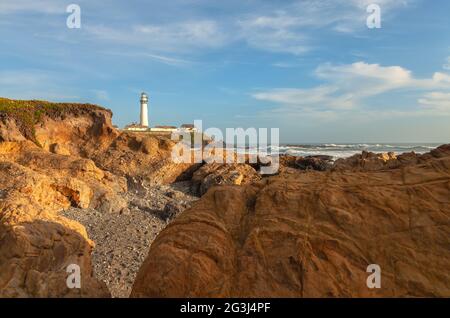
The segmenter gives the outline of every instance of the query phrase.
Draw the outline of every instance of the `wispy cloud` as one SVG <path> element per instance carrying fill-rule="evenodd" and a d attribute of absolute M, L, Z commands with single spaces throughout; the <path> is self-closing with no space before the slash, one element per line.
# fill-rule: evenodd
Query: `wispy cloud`
<path fill-rule="evenodd" d="M 97 40 L 101 40 L 115 44 L 127 45 L 131 45 L 139 47 L 144 47 L 154 52 L 177 52 L 178 54 L 182 52 L 191 52 L 200 49 L 222 47 L 227 41 L 227 36 L 220 30 L 219 26 L 215 21 L 209 20 L 204 20 L 200 21 L 187 21 L 176 23 L 160 25 L 136 25 L 129 27 L 108 27 L 99 25 L 95 26 L 87 26 L 86 31 Z M 148 53 L 156 59 L 162 57 L 156 54 Z M 167 59 L 161 58 L 161 61 L 167 62 Z"/>
<path fill-rule="evenodd" d="M 391 91 L 405 90 L 417 92 L 424 92 L 432 90 L 445 90 L 449 88 L 450 78 L 448 74 L 437 72 L 430 78 L 415 78 L 410 71 L 399 66 L 382 66 L 378 64 L 370 64 L 363 62 L 359 62 L 351 64 L 343 65 L 323 64 L 316 68 L 315 76 L 326 83 L 312 88 L 281 88 L 258 92 L 251 95 L 258 100 L 272 102 L 278 105 L 276 109 L 278 113 L 290 113 L 294 112 L 303 113 L 324 113 L 330 115 L 329 112 L 335 112 L 353 110 L 364 110 L 367 100 Z M 445 102 L 448 102 L 447 95 L 435 92 L 427 95 L 418 102 L 421 104 L 435 107 L 422 108 L 421 110 L 443 110 Z M 417 110 L 417 105 L 409 110 L 411 111 Z"/>
<path fill-rule="evenodd" d="M 167 65 L 176 66 L 185 66 L 195 64 L 196 62 L 184 59 L 176 58 L 171 56 L 141 52 L 131 51 L 127 52 L 105 51 L 104 54 L 121 56 L 126 57 L 141 59 L 147 59 L 162 63 Z"/>
<path fill-rule="evenodd" d="M 194 54 L 202 54 L 206 51 L 222 48 L 243 42 L 249 47 L 274 53 L 286 53 L 294 55 L 301 55 L 314 49 L 318 43 L 311 31 L 322 29 L 332 30 L 339 32 L 351 33 L 357 30 L 365 30 L 366 6 L 373 1 L 357 0 L 308 0 L 267 3 L 263 1 L 254 1 L 252 13 L 236 10 L 226 17 L 210 16 L 200 12 L 193 15 L 183 12 L 183 7 L 177 7 L 177 11 L 172 13 L 173 18 L 169 20 L 152 21 L 148 23 L 141 19 L 134 21 L 130 18 L 141 15 L 132 8 L 127 8 L 118 2 L 113 6 L 101 5 L 83 0 L 78 0 L 82 10 L 82 37 L 75 37 L 81 43 L 98 46 L 121 46 L 121 51 L 129 51 L 144 50 L 148 57 L 169 65 L 183 64 L 169 59 L 185 60 L 184 56 L 188 59 Z M 13 19 L 14 15 L 26 12 L 64 14 L 68 4 L 57 0 L 43 0 L 39 1 L 25 0 L 11 0 L 0 2 L 0 14 L 7 14 L 9 19 Z M 377 0 L 383 10 L 383 18 L 416 0 Z M 51 30 L 51 37 L 71 41 L 63 27 Z M 103 19 L 109 15 L 130 17 L 128 19 L 119 20 Z M 217 4 L 219 8 L 228 9 L 227 4 Z M 205 1 L 196 1 L 200 7 Z M 163 5 L 153 3 L 152 6 L 161 6 L 164 11 Z M 45 36 L 45 32 L 39 32 L 39 36 Z M 178 56 L 174 59 L 171 55 Z"/>
<path fill-rule="evenodd" d="M 303 54 L 311 49 L 307 43 L 307 38 L 305 34 L 297 32 L 292 28 L 296 25 L 296 19 L 286 15 L 284 12 L 278 12 L 276 16 L 261 16 L 239 21 L 238 23 L 240 35 L 245 42 L 250 46 L 255 48 L 273 52 L 283 52 L 298 55 Z"/>
<path fill-rule="evenodd" d="M 423 107 L 424 105 L 424 109 L 440 112 L 443 112 L 450 113 L 450 93 L 438 92 L 433 92 L 425 94 L 423 98 L 419 99 L 419 102 Z"/>
<path fill-rule="evenodd" d="M 244 18 L 240 18 L 238 23 L 240 36 L 252 47 L 273 52 L 289 53 L 296 55 L 300 55 L 314 48 L 314 38 L 309 32 L 320 29 L 328 29 L 336 32 L 352 34 L 356 31 L 366 30 L 367 6 L 374 2 L 370 0 L 327 0 L 321 1 L 305 0 L 296 2 L 283 6 L 277 5 L 277 9 L 269 14 L 264 13 L 250 15 Z M 383 11 L 383 19 L 389 19 L 397 9 L 405 7 L 415 0 L 377 0 Z"/>
<path fill-rule="evenodd" d="M 163 53 L 189 54 L 202 52 L 206 50 L 222 48 L 240 42 L 245 42 L 250 48 L 276 53 L 286 53 L 294 55 L 301 55 L 315 48 L 316 43 L 309 32 L 319 29 L 328 29 L 340 32 L 352 33 L 356 30 L 365 30 L 365 20 L 367 16 L 365 9 L 367 1 L 326 0 L 322 1 L 304 0 L 264 6 L 262 10 L 255 9 L 256 13 L 247 14 L 238 12 L 224 19 L 200 17 L 194 20 L 181 16 L 178 20 L 162 23 L 122 25 L 109 25 L 91 24 L 86 26 L 86 30 L 93 38 L 107 43 L 146 48 L 151 55 L 159 55 Z M 396 1 L 390 0 L 381 0 L 380 4 L 388 12 L 403 6 L 413 0 Z"/>
<path fill-rule="evenodd" d="M 65 12 L 67 4 L 62 3 L 61 1 L 55 0 L 41 0 L 37 1 L 33 0 L 4 0 L 0 2 L 0 14 L 8 14 L 20 12 L 34 12 L 56 14 L 61 14 Z"/>

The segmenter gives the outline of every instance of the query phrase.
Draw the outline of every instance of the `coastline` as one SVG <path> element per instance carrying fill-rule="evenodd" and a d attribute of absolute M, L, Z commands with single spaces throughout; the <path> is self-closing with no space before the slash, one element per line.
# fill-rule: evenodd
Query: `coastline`
<path fill-rule="evenodd" d="M 309 143 L 303 143 L 301 144 L 281 144 L 277 147 L 269 147 L 266 149 L 276 155 L 290 155 L 300 157 L 315 156 L 319 156 L 323 155 L 327 156 L 331 156 L 333 161 L 343 158 L 347 158 L 364 151 L 378 153 L 385 153 L 392 152 L 398 155 L 413 152 L 417 154 L 423 154 L 445 143 Z M 256 153 L 256 150 L 246 148 L 251 153 Z"/>
<path fill-rule="evenodd" d="M 81 113 L 74 105 L 51 104 L 51 113 L 41 112 L 34 118 L 25 122 L 20 113 L 0 113 L 0 235 L 5 243 L 0 251 L 2 289 L 0 297 L 167 297 L 394 297 L 449 296 L 450 280 L 446 280 L 445 271 L 450 265 L 448 249 L 450 230 L 446 223 L 450 215 L 450 145 L 443 145 L 421 154 L 409 151 L 401 154 L 360 151 L 345 158 L 335 159 L 324 154 L 311 156 L 280 155 L 279 170 L 267 176 L 257 172 L 268 164 L 263 161 L 236 163 L 177 163 L 172 161 L 172 151 L 178 145 L 169 136 L 120 131 L 111 124 L 111 111 L 87 105 Z M 365 287 L 367 266 L 374 262 L 383 268 L 386 289 L 371 291 Z M 83 290 L 66 287 L 67 266 L 74 264 L 80 267 Z M 351 146 L 325 144 L 306 147 L 308 151 L 320 151 Z M 402 276 L 392 259 L 404 264 L 413 275 Z"/>

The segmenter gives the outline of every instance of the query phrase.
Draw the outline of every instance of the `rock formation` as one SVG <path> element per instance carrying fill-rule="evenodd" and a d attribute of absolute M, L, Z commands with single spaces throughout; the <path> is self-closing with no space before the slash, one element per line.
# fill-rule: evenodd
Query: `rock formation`
<path fill-rule="evenodd" d="M 330 158 L 281 156 L 280 161 L 281 171 L 277 176 L 261 177 L 256 171 L 267 162 L 246 156 L 244 163 L 227 165 L 206 163 L 174 163 L 170 158 L 176 143 L 167 137 L 119 131 L 112 126 L 110 111 L 94 105 L 60 104 L 37 101 L 16 101 L 0 98 L 0 297 L 88 297 L 127 296 L 141 261 L 151 247 L 134 283 L 132 297 L 369 297 L 450 296 L 450 145 L 444 145 L 426 154 L 375 154 L 367 152 L 337 161 L 331 166 Z M 382 272 L 382 289 L 367 289 L 367 268 L 371 263 L 380 265 Z M 71 289 L 66 285 L 67 267 L 72 264 L 80 265 L 82 289 Z M 95 244 L 93 238 L 101 245 L 91 258 Z M 202 198 L 191 195 L 190 190 Z"/>
<path fill-rule="evenodd" d="M 162 136 L 143 135 L 138 133 L 124 132 L 113 141 L 105 151 L 97 153 L 92 158 L 98 166 L 119 176 L 137 177 L 145 179 L 147 183 L 160 184 L 167 184 L 175 181 L 192 168 L 196 168 L 200 166 L 199 164 L 183 163 L 178 164 L 173 162 L 171 156 L 172 150 L 175 144 L 170 138 Z"/>
<path fill-rule="evenodd" d="M 374 171 L 388 169 L 393 169 L 415 164 L 424 163 L 435 158 L 439 158 L 450 155 L 450 145 L 443 145 L 427 153 L 423 154 L 417 154 L 413 152 L 401 154 L 397 155 L 393 153 L 375 153 L 364 151 L 360 154 L 356 154 L 348 158 L 337 159 L 332 168 L 334 171 Z"/>
<path fill-rule="evenodd" d="M 93 277 L 90 256 L 94 243 L 88 239 L 85 229 L 77 223 L 62 217 L 58 216 L 58 211 L 73 205 L 89 205 L 94 190 L 77 178 L 63 180 L 37 172 L 25 166 L 9 161 L 0 161 L 0 269 L 0 297 L 80 297 L 104 297 L 109 295 L 106 286 Z M 67 275 L 66 270 L 70 264 L 80 265 L 82 289 L 69 289 L 66 284 Z"/>
<path fill-rule="evenodd" d="M 261 179 L 261 175 L 257 173 L 257 171 L 249 165 L 245 164 L 224 164 L 212 163 L 210 164 L 206 164 L 199 169 L 193 174 L 192 181 L 192 192 L 201 196 L 207 192 L 212 187 L 216 185 L 242 185 L 251 183 Z"/>
<path fill-rule="evenodd" d="M 60 212 L 71 207 L 79 210 L 96 211 L 101 214 L 128 213 L 131 199 L 127 190 L 127 181 L 134 176 L 140 175 L 161 183 L 173 181 L 189 167 L 169 163 L 172 142 L 164 138 L 142 138 L 134 134 L 121 133 L 111 125 L 111 111 L 92 105 L 59 104 L 37 101 L 17 101 L 0 98 L 0 297 L 104 297 L 110 295 L 106 285 L 94 277 L 91 264 L 91 253 L 95 244 L 88 238 L 85 228 L 78 223 L 61 216 Z M 69 264 L 77 264 L 81 267 L 82 289 L 69 289 L 66 284 L 67 274 L 66 269 Z M 179 213 L 182 207 L 173 204 L 162 212 L 168 219 Z"/>
<path fill-rule="evenodd" d="M 332 162 L 332 157 L 323 155 L 300 157 L 285 154 L 280 156 L 280 165 L 282 170 L 286 168 L 290 168 L 302 170 L 308 170 L 325 171 L 331 169 L 333 165 Z"/>
<path fill-rule="evenodd" d="M 310 172 L 299 175 L 272 177 L 251 185 L 213 187 L 190 209 L 184 212 L 160 234 L 154 242 L 134 284 L 132 296 L 137 297 L 409 297 L 450 296 L 450 172 L 450 146 L 445 146 L 424 157 L 425 163 L 377 171 L 348 171 Z M 365 283 L 369 274 L 365 271 L 370 264 L 377 264 L 381 267 L 382 289 L 369 289 Z"/>

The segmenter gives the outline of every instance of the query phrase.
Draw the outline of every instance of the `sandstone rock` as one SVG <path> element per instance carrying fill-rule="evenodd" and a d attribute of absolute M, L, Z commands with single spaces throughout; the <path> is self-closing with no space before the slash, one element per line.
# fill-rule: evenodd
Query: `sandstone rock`
<path fill-rule="evenodd" d="M 423 164 L 394 169 L 355 172 L 343 171 L 317 172 L 313 171 L 302 174 L 302 178 L 285 176 L 272 177 L 251 185 L 214 187 L 190 209 L 184 212 L 160 234 L 154 242 L 135 282 L 132 297 L 434 297 L 450 297 L 450 291 L 450 163 L 450 155 L 428 160 Z M 366 268 L 371 264 L 379 264 L 382 272 L 382 289 L 368 289 Z"/>
<path fill-rule="evenodd" d="M 333 165 L 332 162 L 332 157 L 323 155 L 302 157 L 295 156 L 284 154 L 279 156 L 279 162 L 280 166 L 279 173 L 283 175 L 286 174 L 294 174 L 300 171 L 314 170 L 319 171 L 325 171 L 331 169 Z"/>
<path fill-rule="evenodd" d="M 35 127 L 35 136 L 37 141 L 45 150 L 64 155 L 73 155 L 85 157 L 92 157 L 97 153 L 104 151 L 120 133 L 112 126 L 111 118 L 113 114 L 108 110 L 102 109 L 98 107 L 92 107 L 92 109 L 87 109 L 83 111 L 77 110 L 67 111 L 63 117 L 59 116 L 44 116 L 41 120 Z"/>
<path fill-rule="evenodd" d="M 112 112 L 99 106 L 87 104 L 55 103 L 34 100 L 29 101 L 0 98 L 0 141 L 18 141 L 29 140 L 39 145 L 49 152 L 54 143 L 63 146 L 73 155 L 89 157 L 94 153 L 103 151 L 120 133 L 111 125 Z"/>
<path fill-rule="evenodd" d="M 71 153 L 69 149 L 63 145 L 58 143 L 53 143 L 55 144 L 50 145 L 50 149 L 49 150 L 53 153 L 63 155 L 67 155 L 67 156 L 71 155 Z"/>
<path fill-rule="evenodd" d="M 279 156 L 279 162 L 281 167 L 297 168 L 296 161 L 298 158 L 299 157 L 284 154 Z"/>
<path fill-rule="evenodd" d="M 20 132 L 15 121 L 11 118 L 10 118 L 5 115 L 0 114 L 0 141 L 12 142 L 17 141 L 23 141 L 27 139 L 20 133 Z"/>
<path fill-rule="evenodd" d="M 54 154 L 41 149 L 30 141 L 0 143 L 0 186 L 2 197 L 0 204 L 0 282 L 0 297 L 107 297 L 109 293 L 105 285 L 93 277 L 90 256 L 94 243 L 88 239 L 85 229 L 79 224 L 59 216 L 58 212 L 71 206 L 81 208 L 94 207 L 104 212 L 118 212 L 127 204 L 122 194 L 126 191 L 126 181 L 101 170 L 90 160 L 77 157 Z M 67 274 L 66 269 L 69 264 L 77 264 L 81 267 L 82 289 L 69 289 L 66 284 Z"/>
<path fill-rule="evenodd" d="M 155 241 L 135 283 L 133 297 L 233 296 L 243 297 L 286 296 L 449 296 L 449 237 L 450 145 L 444 145 L 424 155 L 408 154 L 401 155 L 365 153 L 340 162 L 332 171 L 320 172 L 299 170 L 327 170 L 326 158 L 286 158 L 284 174 L 261 181 L 256 171 L 263 163 L 224 165 L 207 164 L 197 171 L 200 164 L 176 164 L 170 158 L 175 143 L 167 137 L 119 131 L 112 126 L 110 111 L 94 105 L 59 104 L 36 101 L 13 101 L 0 98 L 0 276 L 0 297 L 108 297 L 109 293 L 104 283 L 95 278 L 92 271 L 91 253 L 95 243 L 88 238 L 84 226 L 60 216 L 62 210 L 73 210 L 67 214 L 83 222 L 103 245 L 102 260 L 111 259 L 105 254 L 115 248 L 119 236 L 121 244 L 115 262 L 124 264 L 101 267 L 116 295 L 126 295 L 130 289 L 120 290 L 122 279 L 131 281 L 137 266 L 136 259 L 142 259 L 143 244 L 149 247 L 151 240 L 136 224 L 141 221 L 154 228 L 154 236 L 171 220 L 175 220 Z M 188 211 L 180 212 L 192 205 L 196 198 L 161 185 L 193 177 L 195 185 L 194 190 L 206 195 Z M 382 269 L 382 290 L 368 290 L 365 284 L 367 264 L 378 263 Z M 67 267 L 72 263 L 81 267 L 82 289 L 67 289 Z M 134 239 L 139 240 L 140 248 L 136 255 Z M 140 234 L 127 236 L 129 230 Z M 145 220 L 148 213 L 154 221 Z M 91 225 L 93 218 L 100 223 Z"/>
<path fill-rule="evenodd" d="M 173 182 L 187 170 L 191 168 L 194 164 L 177 164 L 171 161 L 171 152 L 175 142 L 166 136 L 127 132 L 119 132 L 112 124 L 112 112 L 96 105 L 80 104 L 51 103 L 42 101 L 18 101 L 0 98 L 0 103 L 3 107 L 0 113 L 0 141 L 21 141 L 28 140 L 34 142 L 46 151 L 62 155 L 71 155 L 93 160 L 98 167 L 124 177 L 129 176 L 133 177 L 140 176 L 152 181 L 156 184 Z"/>
<path fill-rule="evenodd" d="M 332 169 L 339 171 L 347 170 L 356 171 L 374 171 L 386 169 L 398 168 L 401 164 L 394 153 L 382 153 L 378 154 L 371 152 L 363 151 L 362 154 L 357 154 L 352 156 L 348 158 L 341 158 L 335 161 Z"/>
<path fill-rule="evenodd" d="M 107 212 L 118 212 L 126 206 L 126 202 L 123 197 L 123 193 L 125 193 L 127 188 L 126 180 L 99 169 L 92 160 L 71 156 L 60 155 L 47 152 L 28 141 L 18 143 L 0 143 L 0 160 L 15 162 L 36 172 L 55 178 L 54 184 L 54 188 L 67 195 L 75 207 L 80 207 L 84 208 L 89 207 L 98 209 Z"/>
<path fill-rule="evenodd" d="M 237 185 L 248 184 L 260 180 L 261 176 L 257 173 L 255 169 L 246 164 L 222 164 L 214 163 L 212 164 L 206 164 L 195 172 L 192 179 L 192 192 L 201 196 L 207 192 L 212 186 L 219 185 Z"/>
<path fill-rule="evenodd" d="M 162 213 L 159 213 L 159 217 L 166 221 L 169 220 L 173 219 L 187 208 L 187 204 L 176 202 L 171 201 L 167 203 L 162 211 Z"/>
<path fill-rule="evenodd" d="M 100 152 L 92 157 L 95 163 L 101 168 L 117 175 L 132 178 L 141 178 L 154 184 L 168 184 L 177 181 L 182 181 L 178 179 L 193 167 L 199 166 L 193 163 L 176 163 L 172 161 L 171 154 L 172 149 L 175 143 L 166 137 L 127 132 L 123 132 L 118 138 L 114 140 L 108 148 L 104 152 Z"/>
<path fill-rule="evenodd" d="M 85 229 L 77 223 L 58 216 L 57 211 L 72 205 L 67 196 L 55 187 L 53 179 L 15 163 L 7 162 L 0 162 L 0 188 L 3 194 L 0 203 L 0 297 L 107 297 L 109 293 L 105 285 L 93 277 L 90 261 L 90 254 L 94 244 L 87 237 Z M 80 265 L 82 289 L 69 289 L 66 283 L 68 275 L 66 271 L 70 264 Z"/>
<path fill-rule="evenodd" d="M 130 199 L 130 206 L 149 213 L 164 221 L 168 221 L 176 217 L 180 213 L 190 206 L 192 202 L 199 199 L 187 193 L 187 186 L 183 185 L 184 182 L 175 183 L 169 186 L 165 185 L 155 185 L 149 184 L 145 183 L 141 183 L 142 190 L 134 194 L 133 193 L 127 194 Z M 182 187 L 185 189 L 176 189 Z"/>
<path fill-rule="evenodd" d="M 338 159 L 333 166 L 332 170 L 341 171 L 347 170 L 350 171 L 374 171 L 388 169 L 393 169 L 427 162 L 436 158 L 442 158 L 450 155 L 450 145 L 444 145 L 432 150 L 428 153 L 422 154 L 417 154 L 414 152 L 404 153 L 397 155 L 391 152 L 389 153 L 383 153 L 379 154 L 363 151 L 361 155 L 357 154 L 351 157 L 347 158 Z"/>
<path fill-rule="evenodd" d="M 440 146 L 435 149 L 431 150 L 429 154 L 433 157 L 436 158 L 440 158 L 445 157 L 450 155 L 450 144 L 446 144 Z M 423 157 L 427 156 L 427 154 L 425 154 L 421 157 Z"/>
<path fill-rule="evenodd" d="M 158 182 L 171 182 L 185 171 L 185 166 L 178 166 L 169 161 L 172 142 L 161 138 L 122 134 L 111 125 L 111 111 L 91 105 L 57 104 L 35 101 L 14 101 L 1 99 L 2 108 L 0 115 L 0 297 L 108 297 L 109 293 L 105 284 L 97 280 L 93 275 L 91 263 L 91 254 L 94 244 L 87 236 L 85 228 L 78 223 L 60 216 L 61 211 L 72 207 L 80 211 L 94 211 L 100 215 L 122 212 L 132 218 L 128 205 L 127 176 L 154 178 Z M 187 198 L 173 193 L 173 198 L 167 197 L 158 211 L 166 218 L 173 217 L 189 204 Z M 67 274 L 66 269 L 69 264 L 78 264 L 81 269 L 82 289 L 69 289 L 66 284 Z M 105 216 L 106 220 L 115 220 L 114 216 Z M 97 163 L 104 164 L 104 169 L 98 168 Z"/>
<path fill-rule="evenodd" d="M 143 153 L 149 155 L 155 155 L 160 147 L 158 139 L 149 137 L 148 138 L 144 138 L 141 142 L 141 148 Z M 165 147 L 167 147 L 166 144 Z"/>
<path fill-rule="evenodd" d="M 332 166 L 332 157 L 328 156 L 309 156 L 305 157 L 298 157 L 295 161 L 295 165 L 298 169 L 303 170 L 309 170 L 324 171 L 329 170 Z"/>

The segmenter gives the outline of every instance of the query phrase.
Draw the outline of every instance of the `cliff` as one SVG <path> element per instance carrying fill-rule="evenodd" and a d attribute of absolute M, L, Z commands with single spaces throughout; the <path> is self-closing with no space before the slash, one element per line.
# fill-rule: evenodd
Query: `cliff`
<path fill-rule="evenodd" d="M 450 162 L 450 145 L 446 145 L 418 158 L 388 169 L 384 166 L 373 167 L 365 171 L 358 165 L 358 171 L 340 169 L 324 172 L 309 171 L 300 173 L 293 171 L 249 185 L 213 187 L 190 209 L 184 212 L 159 235 L 153 244 L 134 284 L 132 296 L 137 297 L 450 297 L 450 291 Z M 381 266 L 381 289 L 369 289 L 366 284 L 369 273 L 365 271 L 371 263 Z"/>
<path fill-rule="evenodd" d="M 45 149 L 65 154 L 82 155 L 86 156 L 100 147 L 104 146 L 118 135 L 111 122 L 112 112 L 98 106 L 88 104 L 54 103 L 43 101 L 23 101 L 0 98 L 0 141 L 17 141 L 30 140 Z"/>
<path fill-rule="evenodd" d="M 102 214 L 125 213 L 129 208 L 128 179 L 137 176 L 145 176 L 158 183 L 172 182 L 189 166 L 178 166 L 169 161 L 172 142 L 163 138 L 146 137 L 120 132 L 111 125 L 112 112 L 96 105 L 81 104 L 63 104 L 38 101 L 18 101 L 0 98 L 0 297 L 104 297 L 110 295 L 106 285 L 94 276 L 91 263 L 91 254 L 95 244 L 88 237 L 86 230 L 81 224 L 61 216 L 60 212 L 69 208 L 84 209 L 94 209 Z M 66 285 L 66 269 L 71 263 L 81 266 L 82 289 L 68 289 Z"/>
<path fill-rule="evenodd" d="M 79 104 L 59 104 L 37 101 L 16 101 L 0 98 L 0 297 L 92 297 L 127 296 L 134 281 L 132 296 L 141 297 L 401 297 L 450 296 L 450 145 L 444 145 L 424 155 L 408 154 L 397 155 L 365 153 L 337 161 L 333 166 L 327 157 L 296 158 L 287 156 L 281 158 L 279 175 L 262 178 L 256 171 L 263 163 L 227 165 L 215 164 L 176 164 L 171 161 L 171 152 L 176 143 L 167 137 L 119 131 L 112 126 L 110 111 L 95 105 Z M 380 265 L 382 272 L 382 289 L 372 289 L 366 287 L 367 267 L 370 263 Z M 70 289 L 66 286 L 67 268 L 72 263 L 81 267 L 82 289 Z M 184 191 L 169 187 L 171 182 L 187 179 Z M 91 257 L 96 243 L 101 245 L 97 257 Z M 187 194 L 190 190 L 203 196 L 199 199 Z"/>

